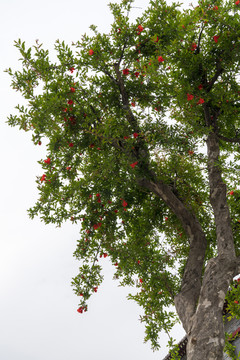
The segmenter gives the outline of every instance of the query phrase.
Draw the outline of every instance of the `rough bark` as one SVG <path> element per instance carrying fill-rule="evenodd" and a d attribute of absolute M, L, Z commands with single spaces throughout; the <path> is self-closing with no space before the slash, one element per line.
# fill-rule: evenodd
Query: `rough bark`
<path fill-rule="evenodd" d="M 201 286 L 201 281 L 202 271 L 206 248 L 207 245 L 205 236 L 203 232 L 200 224 L 196 218 L 185 206 L 182 201 L 180 201 L 172 191 L 169 186 L 160 181 L 155 183 L 146 179 L 139 180 L 139 184 L 150 190 L 162 199 L 175 214 L 181 222 L 184 229 L 190 240 L 190 247 L 189 254 L 185 268 L 181 286 L 181 291 L 174 299 L 177 312 L 186 332 L 188 332 L 189 326 L 191 319 L 195 312 L 197 302 L 199 297 Z"/>
<path fill-rule="evenodd" d="M 207 141 L 208 153 L 208 168 L 210 191 L 210 200 L 213 210 L 216 226 L 217 244 L 218 256 L 209 261 L 204 274 L 198 305 L 188 331 L 187 360 L 194 360 L 206 359 L 211 360 L 223 360 L 223 350 L 225 342 L 224 329 L 222 315 L 222 311 L 225 297 L 230 283 L 239 267 L 239 260 L 236 258 L 229 210 L 226 197 L 226 186 L 221 176 L 221 169 L 219 163 L 219 158 L 220 150 L 217 136 L 213 132 L 209 134 Z"/>
<path fill-rule="evenodd" d="M 223 350 L 225 342 L 225 338 L 222 313 L 225 297 L 228 290 L 228 287 L 233 278 L 236 267 L 236 261 L 233 260 L 232 262 L 230 258 L 218 257 L 212 259 L 209 261 L 205 271 L 200 295 L 198 305 L 195 313 L 192 319 L 191 326 L 188 333 L 187 356 L 187 360 L 223 360 Z"/>

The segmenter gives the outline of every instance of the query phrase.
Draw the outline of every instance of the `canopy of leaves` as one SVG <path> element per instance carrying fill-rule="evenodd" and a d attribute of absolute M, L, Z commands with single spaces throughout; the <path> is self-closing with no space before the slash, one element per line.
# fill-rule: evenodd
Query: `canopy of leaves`
<path fill-rule="evenodd" d="M 122 0 L 121 4 L 109 4 L 115 20 L 109 34 L 100 34 L 95 26 L 91 27 L 93 36 L 83 35 L 81 39 L 70 47 L 63 42 L 56 41 L 55 48 L 58 60 L 55 64 L 49 58 L 49 54 L 38 42 L 29 50 L 21 40 L 15 43 L 21 54 L 22 71 L 7 70 L 12 78 L 12 87 L 23 95 L 28 102 L 27 106 L 17 106 L 18 114 L 9 116 L 9 124 L 34 133 L 32 138 L 35 145 L 41 144 L 42 139 L 47 139 L 47 159 L 40 161 L 44 173 L 37 178 L 40 199 L 29 212 L 31 217 L 39 214 L 45 223 L 54 223 L 59 227 L 63 221 L 81 222 L 81 233 L 74 256 L 81 261 L 79 273 L 73 280 L 75 291 L 80 297 L 80 312 L 87 309 L 87 301 L 102 281 L 101 268 L 98 264 L 98 258 L 108 256 L 116 268 L 115 276 L 121 280 L 121 284 L 135 286 L 139 292 L 130 296 L 145 309 L 141 320 L 146 322 L 146 339 L 151 339 L 154 348 L 158 347 L 157 338 L 160 330 L 169 330 L 175 322 L 175 315 L 167 309 L 178 291 L 189 248 L 189 242 L 180 222 L 161 199 L 140 185 L 143 178 L 151 180 L 153 176 L 171 187 L 177 196 L 198 219 L 206 234 L 208 245 L 206 261 L 216 253 L 215 225 L 209 199 L 205 142 L 210 127 L 204 121 L 204 103 L 211 104 L 211 119 L 218 118 L 217 129 L 221 143 L 222 154 L 221 163 L 229 190 L 229 205 L 231 210 L 236 249 L 239 255 L 240 241 L 240 191 L 236 189 L 239 171 L 239 143 L 223 141 L 238 136 L 240 127 L 239 44 L 240 34 L 238 5 L 231 1 L 202 1 L 194 8 L 182 11 L 178 4 L 167 5 L 164 1 L 150 1 L 149 9 L 133 23 L 128 22 L 133 1 Z"/>

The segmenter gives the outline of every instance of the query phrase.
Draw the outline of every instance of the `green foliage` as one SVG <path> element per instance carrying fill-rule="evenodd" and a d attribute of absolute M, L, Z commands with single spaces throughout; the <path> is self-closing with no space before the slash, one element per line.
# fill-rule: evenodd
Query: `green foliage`
<path fill-rule="evenodd" d="M 230 288 L 226 296 L 227 304 L 228 304 L 227 309 L 228 312 L 226 316 L 228 320 L 232 320 L 230 319 L 235 318 L 240 319 L 240 277 L 238 280 L 234 280 L 234 281 L 230 287 Z"/>
<path fill-rule="evenodd" d="M 181 357 L 179 353 L 179 349 L 178 345 L 175 344 L 175 340 L 174 339 L 170 337 L 170 339 L 168 343 L 169 351 L 170 349 L 169 353 L 171 356 L 171 360 L 181 360 Z"/>
<path fill-rule="evenodd" d="M 235 360 L 239 360 L 240 358 L 240 351 L 238 355 L 236 355 L 235 349 L 236 351 L 236 346 L 233 345 L 232 342 L 233 341 L 237 338 L 238 335 L 237 335 L 233 337 L 232 338 L 231 334 L 226 333 L 225 336 L 226 336 L 226 340 L 225 344 L 224 351 L 229 357 L 230 359 Z"/>
<path fill-rule="evenodd" d="M 233 281 L 226 296 L 227 306 L 227 312 L 225 316 L 224 317 L 224 321 L 229 321 L 234 318 L 239 319 L 240 319 L 240 300 L 239 302 L 240 296 L 240 278 L 237 278 L 239 279 Z M 235 360 L 239 360 L 240 358 L 240 351 L 237 357 L 235 351 L 236 347 L 231 343 L 240 335 L 238 334 L 234 335 L 226 333 L 225 334 L 226 339 L 224 351 L 231 359 Z"/>
<path fill-rule="evenodd" d="M 133 1 L 124 0 L 119 4 L 109 4 L 115 20 L 109 34 L 100 34 L 95 26 L 91 26 L 92 36 L 85 35 L 71 47 L 58 40 L 55 45 L 58 62 L 51 62 L 48 52 L 38 42 L 31 48 L 27 49 L 25 43 L 19 40 L 15 43 L 21 54 L 22 71 L 7 70 L 12 78 L 12 87 L 28 101 L 26 106 L 17 106 L 18 113 L 9 117 L 8 124 L 30 132 L 35 146 L 46 140 L 46 160 L 42 160 L 43 175 L 36 177 L 40 200 L 29 210 L 30 218 L 39 215 L 45 223 L 54 223 L 59 227 L 64 221 L 81 222 L 81 233 L 74 256 L 81 261 L 79 273 L 73 280 L 74 291 L 80 296 L 80 309 L 86 309 L 86 302 L 102 282 L 101 267 L 97 263 L 99 257 L 109 257 L 116 268 L 115 277 L 120 280 L 121 285 L 131 285 L 138 291 L 130 296 L 145 310 L 141 320 L 146 323 L 146 340 L 151 340 L 154 348 L 158 348 L 158 335 L 161 330 L 169 331 L 176 321 L 176 316 L 168 309 L 179 289 L 189 249 L 188 240 L 180 222 L 161 199 L 140 185 L 141 178 L 152 180 L 154 172 L 159 182 L 164 182 L 199 220 L 208 240 L 207 260 L 216 254 L 215 224 L 209 201 L 205 139 L 211 128 L 204 120 L 204 102 L 211 108 L 211 119 L 218 120 L 217 131 L 223 137 L 236 137 L 240 129 L 239 102 L 239 41 L 240 35 L 238 7 L 233 1 L 215 1 L 213 6 L 202 0 L 197 7 L 182 11 L 178 4 L 167 5 L 164 1 L 150 1 L 148 10 L 133 23 L 129 23 L 129 13 Z M 221 140 L 222 152 L 221 165 L 225 172 L 226 182 L 230 190 L 236 185 L 239 168 L 239 146 Z M 232 220 L 235 227 L 236 249 L 240 250 L 240 238 L 238 228 L 240 213 L 239 190 L 234 190 L 234 196 L 229 196 Z M 229 152 L 235 157 L 229 164 Z"/>

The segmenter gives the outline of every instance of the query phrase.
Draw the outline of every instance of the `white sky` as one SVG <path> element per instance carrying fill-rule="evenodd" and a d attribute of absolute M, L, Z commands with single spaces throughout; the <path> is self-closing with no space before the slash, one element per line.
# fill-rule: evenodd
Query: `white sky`
<path fill-rule="evenodd" d="M 107 32 L 112 19 L 110 12 L 107 6 L 108 0 L 40 0 L 0 0 L 0 41 L 1 47 L 0 70 L 0 149 L 2 167 L 0 182 L 1 199 L 0 208 L 1 229 L 0 250 L 0 360 L 75 360 L 79 359 L 90 360 L 113 360 L 131 359 L 146 360 L 162 359 L 167 353 L 165 346 L 168 337 L 164 336 L 161 341 L 163 348 L 158 352 L 153 353 L 149 344 L 143 344 L 144 326 L 138 321 L 141 310 L 134 302 L 125 299 L 129 289 L 117 288 L 117 282 L 112 280 L 113 270 L 105 258 L 105 282 L 89 302 L 89 311 L 83 314 L 77 312 L 78 299 L 70 286 L 71 278 L 77 274 L 78 264 L 72 255 L 75 249 L 79 228 L 68 223 L 60 229 L 42 223 L 37 219 L 32 221 L 28 217 L 26 210 L 34 204 L 38 196 L 35 181 L 37 176 L 43 173 L 36 161 L 46 156 L 44 146 L 35 147 L 30 140 L 31 134 L 10 127 L 5 124 L 8 115 L 14 112 L 14 107 L 22 101 L 21 97 L 10 88 L 10 77 L 2 71 L 9 67 L 16 69 L 20 66 L 17 60 L 20 56 L 12 43 L 20 37 L 30 46 L 38 39 L 43 43 L 45 48 L 52 49 L 56 39 L 63 40 L 67 43 L 78 40 L 82 34 L 88 31 L 89 24 L 97 24 L 100 30 Z M 136 0 L 134 6 L 144 9 L 148 6 L 148 0 Z M 179 326 L 174 335 L 180 341 L 184 333 Z M 136 16 L 140 16 L 142 10 L 134 9 Z"/>

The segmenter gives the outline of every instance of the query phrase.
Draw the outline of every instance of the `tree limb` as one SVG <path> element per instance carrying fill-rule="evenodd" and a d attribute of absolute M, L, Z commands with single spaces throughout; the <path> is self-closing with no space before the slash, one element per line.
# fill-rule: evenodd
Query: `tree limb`
<path fill-rule="evenodd" d="M 119 64 L 115 63 L 114 66 L 115 70 L 117 75 L 118 83 L 119 88 L 122 99 L 123 105 L 123 109 L 127 111 L 126 112 L 127 119 L 132 127 L 134 131 L 139 133 L 140 131 L 139 127 L 135 118 L 130 108 L 129 104 L 129 100 L 128 95 L 125 88 L 123 79 L 120 72 L 119 68 Z"/>
<path fill-rule="evenodd" d="M 207 140 L 208 156 L 208 170 L 210 190 L 210 202 L 212 206 L 214 214 L 216 226 L 217 239 L 218 255 L 221 256 L 229 256 L 235 259 L 235 253 L 233 237 L 230 214 L 229 209 L 227 202 L 226 195 L 226 185 L 223 181 L 221 175 L 222 171 L 219 165 L 219 160 L 220 150 L 218 141 L 215 133 L 211 132 L 208 136 Z"/>
<path fill-rule="evenodd" d="M 214 84 L 217 80 L 218 78 L 224 70 L 221 65 L 220 61 L 218 61 L 216 65 L 216 72 L 215 74 L 208 83 L 206 87 L 206 91 L 208 94 L 212 88 Z"/>
<path fill-rule="evenodd" d="M 161 181 L 155 182 L 145 179 L 138 179 L 138 184 L 148 189 L 161 198 L 180 220 L 184 229 L 190 240 L 190 249 L 182 281 L 180 293 L 175 298 L 175 305 L 179 316 L 186 331 L 188 331 L 191 317 L 194 315 L 201 288 L 201 281 L 202 271 L 207 243 L 205 235 L 197 218 L 191 213 L 188 210 L 172 191 L 170 187 Z"/>
<path fill-rule="evenodd" d="M 237 138 L 229 138 L 219 134 L 216 134 L 216 135 L 218 138 L 227 142 L 234 143 L 239 143 L 240 145 L 240 138 L 236 137 Z"/>

